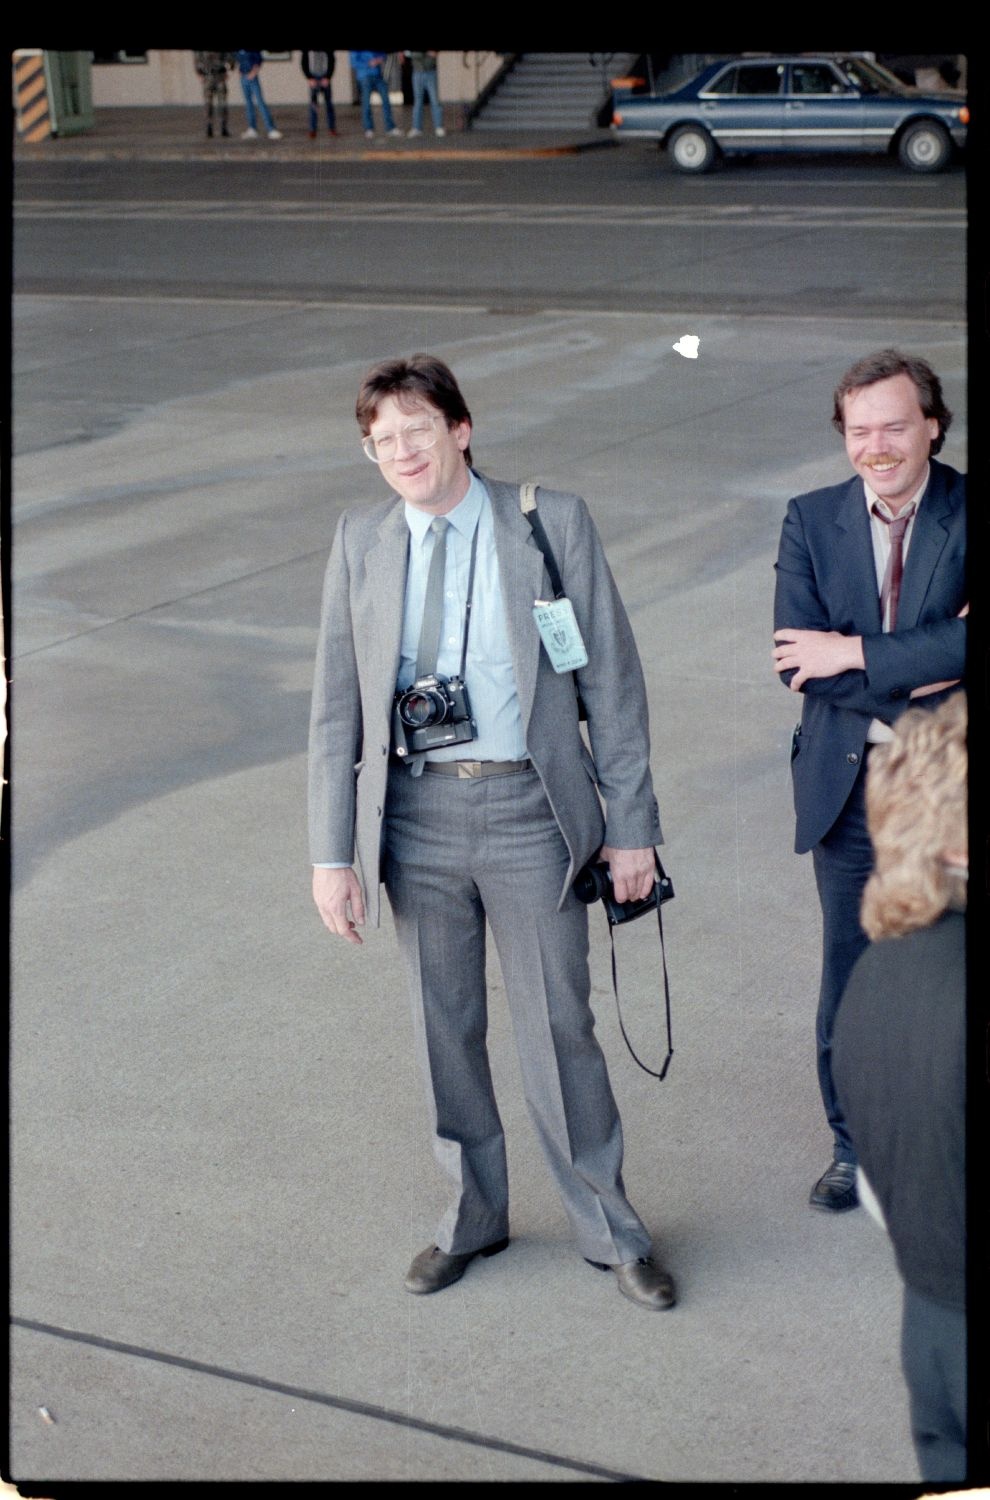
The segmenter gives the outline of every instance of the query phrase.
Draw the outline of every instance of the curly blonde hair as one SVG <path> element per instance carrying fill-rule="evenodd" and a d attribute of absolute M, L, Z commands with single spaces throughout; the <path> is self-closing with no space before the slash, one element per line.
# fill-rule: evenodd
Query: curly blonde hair
<path fill-rule="evenodd" d="M 866 784 L 867 821 L 875 852 L 875 865 L 864 891 L 861 913 L 862 926 L 872 940 L 899 936 L 934 923 L 948 907 L 966 908 L 966 878 L 946 868 L 945 853 L 968 850 L 967 807 L 967 706 L 965 693 L 959 691 L 933 711 L 911 708 L 896 722 L 893 740 L 871 751 Z"/>

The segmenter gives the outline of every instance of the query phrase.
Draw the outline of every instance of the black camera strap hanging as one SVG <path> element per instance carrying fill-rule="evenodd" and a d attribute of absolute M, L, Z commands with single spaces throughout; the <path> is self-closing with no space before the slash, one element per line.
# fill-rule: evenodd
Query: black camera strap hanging
<path fill-rule="evenodd" d="M 472 533 L 468 580 L 467 585 L 461 661 L 460 666 L 460 679 L 465 681 L 468 645 L 468 639 L 473 597 L 473 586 L 475 574 L 478 539 L 478 534 L 480 527 L 480 514 Z"/>
<path fill-rule="evenodd" d="M 674 897 L 674 887 L 654 847 L 653 856 L 656 874 L 652 888 L 647 897 L 620 901 L 615 896 L 609 862 L 599 858 L 591 861 L 578 872 L 572 887 L 575 896 L 587 906 L 601 900 L 609 929 L 613 986 L 620 1029 L 627 1047 L 636 1064 L 652 1076 L 661 1080 L 665 1077 L 673 1054 L 669 976 L 667 970 L 661 906 Z M 660 1072 L 647 1067 L 637 1055 L 625 1028 L 619 998 L 614 935 L 615 926 L 625 925 L 646 915 L 655 908 L 657 915 L 666 1012 L 667 1054 Z"/>
<path fill-rule="evenodd" d="M 622 1016 L 618 987 L 614 934 L 616 924 L 606 908 L 606 917 L 610 936 L 612 977 L 618 1018 L 621 1034 L 633 1059 L 642 1070 L 661 1081 L 665 1078 L 673 1055 L 669 980 L 666 962 L 662 918 L 662 900 L 657 900 L 656 909 L 660 941 L 661 960 L 664 988 L 667 1043 L 667 1054 L 659 1072 L 648 1067 L 638 1056 L 627 1033 Z M 657 865 L 663 878 L 662 868 L 657 858 Z"/>

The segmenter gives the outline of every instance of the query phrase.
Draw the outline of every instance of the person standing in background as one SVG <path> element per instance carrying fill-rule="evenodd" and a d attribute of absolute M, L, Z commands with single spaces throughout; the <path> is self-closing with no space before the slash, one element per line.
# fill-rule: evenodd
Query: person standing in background
<path fill-rule="evenodd" d="M 437 51 L 419 52 L 406 51 L 406 55 L 412 63 L 413 103 L 412 127 L 408 132 L 408 138 L 421 136 L 425 98 L 429 98 L 435 136 L 441 137 L 445 135 L 442 108 L 439 102 L 437 60 Z"/>
<path fill-rule="evenodd" d="M 315 139 L 317 134 L 319 98 L 322 94 L 325 107 L 328 133 L 332 136 L 337 136 L 335 125 L 335 112 L 332 98 L 331 83 L 335 62 L 334 51 L 300 51 L 301 69 L 309 84 L 309 139 Z"/>
<path fill-rule="evenodd" d="M 277 140 L 282 138 L 263 96 L 259 75 L 263 60 L 261 51 L 238 51 L 236 55 L 248 122 L 247 128 L 242 134 L 242 139 L 256 139 L 258 134 L 255 105 L 260 110 L 269 139 Z"/>
<path fill-rule="evenodd" d="M 211 139 L 214 134 L 213 123 L 215 107 L 222 137 L 229 137 L 228 115 L 227 74 L 234 64 L 234 54 L 230 51 L 198 51 L 194 52 L 195 67 L 202 81 L 206 114 L 206 136 Z"/>
<path fill-rule="evenodd" d="M 373 139 L 375 134 L 371 103 L 372 92 L 377 93 L 381 101 L 384 127 L 386 133 L 391 136 L 399 136 L 403 133 L 395 123 L 390 104 L 388 87 L 382 71 L 389 55 L 384 51 L 351 51 L 349 55 L 352 69 L 359 88 L 364 132 L 367 139 Z"/>

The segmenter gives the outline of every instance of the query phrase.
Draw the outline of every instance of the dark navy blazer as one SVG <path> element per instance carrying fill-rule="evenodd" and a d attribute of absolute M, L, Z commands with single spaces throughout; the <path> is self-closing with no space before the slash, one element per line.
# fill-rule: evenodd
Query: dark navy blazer
<path fill-rule="evenodd" d="M 844 807 L 862 759 L 868 726 L 874 716 L 891 723 L 911 704 L 910 690 L 933 682 L 964 678 L 967 626 L 957 613 L 966 602 L 966 478 L 950 467 L 932 459 L 929 483 L 912 529 L 894 632 L 883 634 L 870 527 L 862 480 L 857 476 L 846 483 L 805 494 L 790 500 L 783 524 L 776 568 L 774 630 L 787 627 L 834 631 L 863 637 L 865 669 L 805 681 L 800 691 L 803 699 L 801 724 L 795 734 L 792 761 L 795 808 L 797 816 L 795 852 L 804 853 L 824 838 Z M 914 700 L 932 709 L 952 690 Z M 780 674 L 786 685 L 795 672 Z"/>

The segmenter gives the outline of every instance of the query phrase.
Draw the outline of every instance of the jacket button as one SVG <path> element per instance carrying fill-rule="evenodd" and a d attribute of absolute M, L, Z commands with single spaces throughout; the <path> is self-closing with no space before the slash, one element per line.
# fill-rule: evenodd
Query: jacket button
<path fill-rule="evenodd" d="M 376 809 L 377 815 L 380 818 L 382 815 L 382 809 L 383 808 L 379 807 Z"/>
<path fill-rule="evenodd" d="M 904 691 L 899 688 L 893 688 L 890 693 L 890 697 L 893 699 L 901 699 L 904 695 Z"/>
<path fill-rule="evenodd" d="M 851 752 L 847 754 L 847 761 L 853 765 L 858 764 L 859 758 L 858 754 Z"/>
<path fill-rule="evenodd" d="M 387 755 L 387 746 L 382 744 L 381 748 L 381 752 L 383 755 Z"/>

